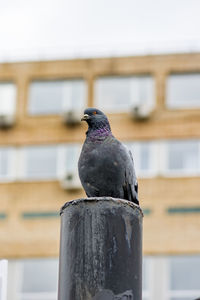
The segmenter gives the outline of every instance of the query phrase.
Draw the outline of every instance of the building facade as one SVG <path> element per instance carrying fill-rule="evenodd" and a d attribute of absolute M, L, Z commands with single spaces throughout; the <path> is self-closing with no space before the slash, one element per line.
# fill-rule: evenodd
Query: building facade
<path fill-rule="evenodd" d="M 43 263 L 54 271 L 59 251 L 59 232 L 60 228 L 59 209 L 67 201 L 85 196 L 78 179 L 77 170 L 77 162 L 81 146 L 85 138 L 86 125 L 78 122 L 85 107 L 96 107 L 102 110 L 108 115 L 114 135 L 129 146 L 132 151 L 139 182 L 139 199 L 144 212 L 144 238 L 143 247 L 145 258 L 144 299 L 165 300 L 192 299 L 200 295 L 200 279 L 193 280 L 191 285 L 183 284 L 185 278 L 179 283 L 180 272 L 179 263 L 196 275 L 195 266 L 200 266 L 200 110 L 200 54 L 183 54 L 179 55 L 163 55 L 136 57 L 106 58 L 41 62 L 0 64 L 0 149 L 0 193 L 1 197 L 0 220 L 0 257 L 11 259 L 10 274 L 18 273 L 23 268 L 20 274 L 21 278 L 28 278 L 24 274 L 30 270 L 31 262 L 27 260 L 24 264 L 20 261 L 26 258 L 38 258 L 38 267 Z M 34 294 L 26 288 L 31 284 L 27 282 L 22 288 L 19 283 L 13 293 L 20 299 L 55 299 L 55 293 L 41 289 Z M 46 263 L 45 258 L 52 262 L 51 266 Z M 10 299 L 14 299 L 13 294 L 9 294 Z M 170 283 L 172 279 L 177 285 Z M 11 282 L 16 276 L 12 275 Z"/>

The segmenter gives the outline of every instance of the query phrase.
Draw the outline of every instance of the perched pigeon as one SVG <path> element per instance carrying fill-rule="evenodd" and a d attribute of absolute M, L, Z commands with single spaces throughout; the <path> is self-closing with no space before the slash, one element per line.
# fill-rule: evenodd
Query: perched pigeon
<path fill-rule="evenodd" d="M 99 110 L 94 108 L 87 108 L 84 112 L 84 117 L 80 120 L 88 122 L 88 130 L 86 133 L 86 137 L 78 163 L 79 175 L 82 184 L 87 196 L 90 197 L 96 197 L 107 196 L 129 200 L 139 205 L 138 196 L 138 186 L 134 168 L 133 160 L 131 152 L 119 141 L 113 136 L 111 130 L 109 122 L 105 114 Z"/>

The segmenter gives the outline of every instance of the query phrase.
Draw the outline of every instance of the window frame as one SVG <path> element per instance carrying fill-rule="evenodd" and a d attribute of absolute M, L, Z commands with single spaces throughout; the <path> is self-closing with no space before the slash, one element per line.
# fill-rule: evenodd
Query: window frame
<path fill-rule="evenodd" d="M 52 181 L 57 180 L 58 176 L 58 145 L 56 144 L 47 144 L 43 145 L 39 144 L 40 145 L 33 144 L 35 145 L 24 146 L 18 149 L 18 161 L 21 167 L 19 168 L 18 166 L 18 176 L 19 180 L 24 181 L 28 181 L 26 182 L 32 181 L 30 182 L 37 181 Z M 28 157 L 27 153 L 29 148 L 34 147 L 36 147 L 41 148 L 44 146 L 45 147 L 51 147 L 51 146 L 55 147 L 56 151 L 56 157 L 55 155 L 56 163 L 56 170 L 55 175 L 39 176 L 27 177 L 27 166 L 28 162 L 27 161 Z"/>
<path fill-rule="evenodd" d="M 184 300 L 184 298 L 191 297 L 195 299 L 199 297 L 200 293 L 200 289 L 194 289 L 188 290 L 180 289 L 174 290 L 170 289 L 170 285 L 169 283 L 168 290 L 168 294 L 169 300 L 172 300 L 172 298 L 180 298 L 180 300 Z M 170 279 L 170 257 L 167 257 L 168 263 L 168 273 L 167 275 Z M 178 257 L 176 254 L 174 257 Z M 187 257 L 187 255 L 184 256 Z"/>
<path fill-rule="evenodd" d="M 67 143 L 63 144 L 50 144 L 40 145 L 42 144 L 36 145 L 36 144 L 28 146 L 24 146 L 18 149 L 17 154 L 17 159 L 16 159 L 18 163 L 17 174 L 17 178 L 22 181 L 30 182 L 37 181 L 58 181 L 62 179 L 66 174 L 68 172 L 74 172 L 77 176 L 78 174 L 78 167 L 74 168 L 74 170 L 69 170 L 67 167 L 67 155 L 68 147 L 74 147 L 76 152 L 74 156 L 78 165 L 78 158 L 81 151 L 81 144 L 79 143 Z M 27 153 L 27 149 L 32 146 L 35 147 L 43 147 L 41 146 L 47 147 L 51 147 L 52 146 L 56 148 L 56 169 L 55 176 L 48 176 L 43 177 L 38 176 L 37 178 L 35 177 L 27 177 L 26 172 L 27 163 L 26 161 Z"/>
<path fill-rule="evenodd" d="M 0 81 L 0 90 L 2 85 L 12 85 L 13 89 L 13 103 L 11 103 L 11 108 L 7 111 L 6 112 L 0 109 L 0 115 L 5 115 L 5 114 L 10 116 L 11 114 L 12 116 L 16 114 L 17 106 L 17 85 L 14 80 L 9 80 L 7 81 Z M 1 95 L 1 91 L 0 93 Z"/>
<path fill-rule="evenodd" d="M 162 141 L 162 145 L 160 147 L 160 154 L 161 152 L 160 159 L 160 173 L 165 177 L 175 177 L 173 178 L 180 177 L 192 177 L 199 176 L 200 174 L 200 140 L 198 139 L 190 139 L 178 140 L 180 139 L 174 140 L 171 139 L 169 140 Z M 198 152 L 197 154 L 198 166 L 197 170 L 181 169 L 173 170 L 169 169 L 168 165 L 169 161 L 169 153 L 168 148 L 169 150 L 169 144 L 174 141 L 190 143 L 196 141 L 198 145 Z"/>
<path fill-rule="evenodd" d="M 0 299 L 5 300 L 7 299 L 7 289 L 8 273 L 8 261 L 4 259 L 0 260 L 0 280 L 1 284 L 0 291 Z"/>
<path fill-rule="evenodd" d="M 144 256 L 146 267 L 147 289 L 143 289 L 143 299 L 146 300 L 172 300 L 172 297 L 180 298 L 180 300 L 184 300 L 184 298 L 189 297 L 198 298 L 200 294 L 200 290 L 170 290 L 170 256 L 150 256 Z M 46 292 L 28 293 L 22 292 L 23 264 L 23 260 L 12 260 L 8 262 L 8 277 L 9 279 L 8 284 L 8 299 L 25 300 L 25 296 L 27 300 L 44 300 L 49 299 L 56 300 L 57 291 L 53 292 Z M 10 285 L 13 289 L 9 289 Z"/>
<path fill-rule="evenodd" d="M 149 178 L 156 177 L 158 173 L 159 164 L 157 159 L 159 150 L 159 144 L 157 141 L 153 141 L 151 140 L 149 141 L 139 141 L 129 142 L 125 142 L 125 144 L 127 147 L 132 153 L 136 175 L 137 176 L 140 178 Z M 150 168 L 147 170 L 143 170 L 139 168 L 141 161 L 141 147 L 143 144 L 147 144 L 149 146 L 149 150 Z"/>
<path fill-rule="evenodd" d="M 16 152 L 17 154 L 16 148 L 8 146 L 1 146 L 0 149 L 0 157 L 1 155 L 1 149 L 6 149 L 8 152 L 8 162 L 7 171 L 7 175 L 3 176 L 0 173 L 0 183 L 6 182 L 10 182 L 16 180 L 17 178 L 17 165 Z"/>
<path fill-rule="evenodd" d="M 143 297 L 145 297 L 145 299 L 143 300 L 153 300 L 157 299 L 168 300 L 172 300 L 172 297 L 176 297 L 181 299 L 179 300 L 184 300 L 184 298 L 189 297 L 193 297 L 194 299 L 198 298 L 200 294 L 200 290 L 171 290 L 170 287 L 170 257 L 172 256 L 168 255 L 170 256 L 146 256 L 147 259 L 148 257 L 149 263 L 149 273 L 148 277 L 149 283 L 149 291 L 147 292 L 143 291 Z"/>
<path fill-rule="evenodd" d="M 143 262 L 144 264 L 144 259 L 145 259 L 146 268 L 143 269 L 143 273 L 146 271 L 147 284 L 147 288 L 145 290 L 142 286 L 142 299 L 145 300 L 150 300 L 151 295 L 152 291 L 151 292 L 152 288 L 152 275 L 151 277 L 152 269 L 152 259 L 148 256 L 144 256 L 146 257 L 143 257 Z M 144 274 L 143 274 L 143 278 L 142 278 L 144 281 Z"/>
<path fill-rule="evenodd" d="M 58 147 L 58 156 L 57 169 L 58 179 L 62 179 L 68 172 L 72 172 L 76 174 L 78 174 L 78 160 L 81 150 L 81 144 L 79 143 L 68 143 L 66 144 L 59 144 Z M 75 149 L 75 153 L 74 158 L 77 159 L 77 167 L 71 170 L 68 168 L 67 163 L 67 153 L 70 147 L 74 148 Z"/>
<path fill-rule="evenodd" d="M 75 172 L 75 175 L 78 176 L 78 168 L 68 169 L 66 159 L 68 147 L 75 147 L 75 153 L 74 157 L 78 164 L 78 159 L 81 152 L 81 143 L 72 143 L 38 144 L 29 145 L 17 147 L 9 146 L 4 146 L 0 147 L 0 150 L 5 148 L 9 151 L 8 158 L 7 176 L 0 176 L 0 183 L 7 182 L 12 182 L 17 180 L 24 181 L 59 181 L 65 176 L 67 172 Z M 132 150 L 136 173 L 137 178 L 154 178 L 160 176 L 170 178 L 174 178 L 178 177 L 182 178 L 187 177 L 196 177 L 200 175 L 200 139 L 192 139 L 176 140 L 177 142 L 181 141 L 190 142 L 196 141 L 198 145 L 198 168 L 194 170 L 181 169 L 179 170 L 170 170 L 168 167 L 168 146 L 171 141 L 175 141 L 170 139 L 171 140 L 166 140 L 132 141 L 124 141 L 124 143 L 131 152 Z M 31 147 L 55 147 L 56 151 L 56 169 L 54 175 L 26 177 L 26 169 L 27 161 L 26 163 L 27 150 Z M 149 170 L 140 170 L 138 167 L 141 157 L 140 148 L 143 143 L 149 144 L 149 152 L 150 166 Z"/>
<path fill-rule="evenodd" d="M 56 300 L 57 298 L 57 293 L 55 292 L 56 293 L 51 292 L 53 293 L 40 292 L 42 293 L 19 293 L 20 300 Z"/>
<path fill-rule="evenodd" d="M 66 108 L 67 104 L 66 98 L 62 94 L 61 105 L 61 111 L 59 112 L 35 112 L 31 112 L 31 85 L 35 83 L 39 83 L 46 82 L 48 83 L 53 82 L 63 82 L 63 84 L 66 82 L 80 82 L 82 83 L 83 93 L 83 102 L 81 105 L 81 110 L 83 110 L 86 105 L 88 101 L 88 84 L 87 80 L 83 77 L 72 77 L 68 78 L 36 78 L 32 79 L 29 83 L 28 92 L 27 109 L 27 113 L 29 117 L 56 116 L 57 116 L 61 115 L 67 111 L 69 111 L 70 110 Z M 64 86 L 63 85 L 62 90 L 64 90 Z"/>
<path fill-rule="evenodd" d="M 8 284 L 7 288 L 8 296 L 8 300 L 13 300 L 11 299 L 20 300 L 26 300 L 24 299 L 31 300 L 56 300 L 57 298 L 57 290 L 54 292 L 38 292 L 36 293 L 32 292 L 28 293 L 26 292 L 22 292 L 23 274 L 23 259 L 15 259 L 13 260 L 9 260 L 8 263 Z M 58 260 L 57 256 L 56 259 Z"/>
<path fill-rule="evenodd" d="M 199 80 L 200 78 L 200 72 L 188 71 L 182 72 L 174 72 L 167 75 L 166 80 L 165 100 L 166 106 L 169 110 L 189 110 L 200 109 L 200 99 L 198 100 L 192 100 L 192 103 L 195 102 L 199 101 L 199 103 L 190 105 L 185 105 L 185 104 L 181 102 L 177 104 L 177 99 L 174 105 L 173 102 L 175 100 L 170 100 L 170 77 L 177 76 L 194 75 L 199 75 Z"/>
<path fill-rule="evenodd" d="M 147 78 L 151 80 L 152 88 L 152 92 L 149 98 L 151 98 L 150 101 L 150 106 L 153 110 L 154 109 L 156 105 L 156 90 L 155 85 L 156 79 L 154 75 L 150 73 L 145 73 L 141 74 L 130 74 L 110 75 L 100 75 L 95 79 L 94 84 L 94 106 L 96 106 L 107 113 L 112 114 L 122 113 L 126 113 L 130 112 L 131 108 L 134 104 L 136 104 L 140 103 L 139 98 L 136 102 L 132 100 L 134 99 L 132 89 L 133 91 L 133 87 L 134 79 L 139 81 L 140 78 Z M 116 104 L 111 104 L 110 108 L 103 107 L 100 105 L 101 101 L 100 98 L 101 100 L 100 94 L 98 97 L 98 92 L 99 88 L 98 83 L 101 79 L 129 79 L 130 81 L 130 102 L 127 106 L 127 107 L 122 109 L 121 106 L 119 109 Z M 147 102 L 149 105 L 149 101 L 147 98 Z M 138 91 L 139 89 L 140 88 L 138 84 Z M 131 85 L 131 81 L 132 79 L 132 83 Z"/>

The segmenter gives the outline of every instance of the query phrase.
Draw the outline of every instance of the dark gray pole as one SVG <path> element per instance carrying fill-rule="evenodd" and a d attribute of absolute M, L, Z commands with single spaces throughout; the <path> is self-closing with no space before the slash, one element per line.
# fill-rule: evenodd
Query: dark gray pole
<path fill-rule="evenodd" d="M 61 210 L 61 234 L 60 249 L 59 272 L 59 279 L 58 300 L 112 300 L 117 299 L 138 300 L 142 300 L 142 212 L 140 208 L 129 201 L 107 197 L 91 198 L 74 200 L 65 204 Z"/>

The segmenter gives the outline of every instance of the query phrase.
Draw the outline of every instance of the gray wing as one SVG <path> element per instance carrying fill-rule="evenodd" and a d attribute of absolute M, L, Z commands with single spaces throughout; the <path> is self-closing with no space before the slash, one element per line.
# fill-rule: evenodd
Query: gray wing
<path fill-rule="evenodd" d="M 125 183 L 123 187 L 124 193 L 124 198 L 135 203 L 135 204 L 139 205 L 138 194 L 138 184 L 135 172 L 134 165 L 133 157 L 131 151 L 127 149 L 130 160 L 129 163 L 126 164 L 125 177 Z"/>

